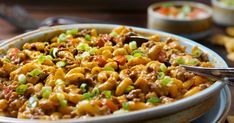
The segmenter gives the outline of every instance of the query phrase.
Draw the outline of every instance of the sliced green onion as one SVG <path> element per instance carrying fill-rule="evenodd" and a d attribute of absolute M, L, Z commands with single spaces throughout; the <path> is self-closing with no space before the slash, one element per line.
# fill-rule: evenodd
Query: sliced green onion
<path fill-rule="evenodd" d="M 77 47 L 78 50 L 88 51 L 90 48 L 90 46 L 86 43 L 79 43 L 79 45 Z"/>
<path fill-rule="evenodd" d="M 100 93 L 99 89 L 97 87 L 93 88 L 93 89 L 91 93 L 92 96 L 94 97 L 99 95 Z"/>
<path fill-rule="evenodd" d="M 67 29 L 66 34 L 68 34 L 75 36 L 78 32 L 78 29 L 70 29 L 72 30 L 68 30 Z"/>
<path fill-rule="evenodd" d="M 96 53 L 98 49 L 95 47 L 93 49 L 92 47 L 89 51 L 89 53 L 93 55 L 94 54 Z"/>
<path fill-rule="evenodd" d="M 109 66 L 105 66 L 104 69 L 106 71 L 115 71 L 115 69 Z"/>
<path fill-rule="evenodd" d="M 35 96 L 31 96 L 29 99 L 28 107 L 29 106 L 31 108 L 35 108 L 37 106 L 38 98 L 34 95 Z"/>
<path fill-rule="evenodd" d="M 60 100 L 59 103 L 61 107 L 66 107 L 67 105 L 67 100 L 63 99 L 65 100 Z"/>
<path fill-rule="evenodd" d="M 55 59 L 56 57 L 56 53 L 60 50 L 57 48 L 52 48 L 50 51 L 50 55 L 54 57 Z"/>
<path fill-rule="evenodd" d="M 89 41 L 91 40 L 91 36 L 88 34 L 86 34 L 85 37 L 86 40 Z"/>
<path fill-rule="evenodd" d="M 114 115 L 126 113 L 129 111 L 127 110 L 122 109 L 118 110 L 112 113 L 114 114 Z"/>
<path fill-rule="evenodd" d="M 33 77 L 34 77 L 39 75 L 43 73 L 42 71 L 38 69 L 35 69 L 28 74 Z"/>
<path fill-rule="evenodd" d="M 91 99 L 92 97 L 92 95 L 88 92 L 89 93 L 84 93 L 83 95 L 84 99 Z"/>
<path fill-rule="evenodd" d="M 131 50 L 133 50 L 137 49 L 137 45 L 136 41 L 133 41 L 129 43 L 129 46 Z"/>
<path fill-rule="evenodd" d="M 192 51 L 192 56 L 198 58 L 204 53 L 199 49 L 195 49 L 197 50 Z"/>
<path fill-rule="evenodd" d="M 144 53 L 143 52 L 139 50 L 136 50 L 132 52 L 133 56 L 138 57 L 144 56 L 143 55 Z"/>
<path fill-rule="evenodd" d="M 58 100 L 60 101 L 65 99 L 65 97 L 63 93 L 57 93 L 56 95 Z"/>
<path fill-rule="evenodd" d="M 163 72 L 159 72 L 157 75 L 157 79 L 163 79 L 165 77 L 165 73 Z"/>
<path fill-rule="evenodd" d="M 52 92 L 52 88 L 48 86 L 47 87 L 43 87 L 42 90 L 42 97 L 45 98 L 49 98 L 49 97 Z"/>
<path fill-rule="evenodd" d="M 56 64 L 57 67 L 64 67 L 66 64 L 66 62 L 64 61 L 58 61 Z"/>
<path fill-rule="evenodd" d="M 24 74 L 20 74 L 18 77 L 18 80 L 20 84 L 22 84 L 26 83 L 26 76 Z"/>
<path fill-rule="evenodd" d="M 131 55 L 126 55 L 127 61 L 129 61 L 133 59 L 135 57 Z"/>
<path fill-rule="evenodd" d="M 154 103 L 160 103 L 162 101 L 158 98 L 156 97 L 152 97 L 148 99 L 147 102 Z"/>
<path fill-rule="evenodd" d="M 2 60 L 9 63 L 12 61 L 8 58 L 3 58 Z"/>
<path fill-rule="evenodd" d="M 128 93 L 136 87 L 129 85 L 131 86 L 129 86 L 125 89 L 125 93 Z"/>
<path fill-rule="evenodd" d="M 194 65 L 194 66 L 198 64 L 199 63 L 198 59 L 190 59 L 188 64 L 190 65 Z"/>
<path fill-rule="evenodd" d="M 47 59 L 50 60 L 52 60 L 52 57 L 49 55 L 43 56 L 45 55 L 41 55 L 38 59 L 38 63 L 41 64 Z"/>
<path fill-rule="evenodd" d="M 27 90 L 28 89 L 28 85 L 24 84 L 20 84 L 22 85 L 19 85 L 16 89 L 17 94 L 23 95 Z"/>
<path fill-rule="evenodd" d="M 122 102 L 122 107 L 124 110 L 128 110 L 129 106 L 128 102 L 124 102 L 123 104 Z"/>
<path fill-rule="evenodd" d="M 58 78 L 55 82 L 56 85 L 60 85 L 65 83 L 63 80 L 59 79 Z"/>
<path fill-rule="evenodd" d="M 86 83 L 82 83 L 80 86 L 80 89 L 84 92 L 86 92 L 86 90 L 88 86 Z"/>
<path fill-rule="evenodd" d="M 170 83 L 172 82 L 172 78 L 168 77 L 170 76 L 166 76 L 162 79 L 162 83 L 161 84 L 165 86 Z"/>
<path fill-rule="evenodd" d="M 188 5 L 184 5 L 182 9 L 182 12 L 186 14 L 190 13 L 191 11 L 191 7 Z"/>
<path fill-rule="evenodd" d="M 180 57 L 176 59 L 176 62 L 179 64 L 185 64 L 185 60 L 181 57 Z"/>
<path fill-rule="evenodd" d="M 160 70 L 165 73 L 167 70 L 167 69 L 166 65 L 162 63 L 160 66 Z"/>
<path fill-rule="evenodd" d="M 106 98 L 109 98 L 107 99 L 111 98 L 111 95 L 112 97 L 111 91 L 103 91 L 102 94 L 104 94 Z"/>
<path fill-rule="evenodd" d="M 82 58 L 89 58 L 90 57 L 90 53 L 88 52 L 84 52 L 79 56 Z"/>
<path fill-rule="evenodd" d="M 111 36 L 116 37 L 119 35 L 114 31 L 113 30 L 110 34 Z"/>
<path fill-rule="evenodd" d="M 62 42 L 66 41 L 67 37 L 66 39 L 66 34 L 63 33 L 59 35 L 58 40 L 57 38 L 58 43 L 62 43 Z"/>

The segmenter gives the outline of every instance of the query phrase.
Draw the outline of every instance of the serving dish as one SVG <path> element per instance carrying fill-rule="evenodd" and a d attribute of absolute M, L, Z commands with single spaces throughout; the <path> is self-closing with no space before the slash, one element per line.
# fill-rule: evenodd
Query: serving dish
<path fill-rule="evenodd" d="M 203 91 L 192 96 L 175 102 L 170 104 L 164 105 L 149 109 L 138 111 L 132 112 L 125 114 L 104 116 L 85 119 L 74 119 L 54 121 L 49 121 L 52 122 L 100 122 L 123 122 L 144 121 L 148 121 L 154 119 L 153 121 L 159 121 L 166 122 L 175 121 L 179 122 L 186 121 L 190 121 L 200 116 L 211 108 L 215 103 L 218 98 L 219 93 L 220 89 L 225 85 L 220 82 L 216 82 L 208 88 Z M 7 49 L 14 46 L 19 47 L 23 45 L 24 43 L 49 39 L 56 34 L 64 30 L 75 28 L 84 29 L 91 28 L 95 28 L 99 32 L 103 33 L 108 32 L 119 25 L 92 24 L 79 24 L 77 25 L 70 25 L 51 27 L 47 27 L 18 36 L 8 40 L 0 45 L 2 54 Z M 156 33 L 162 36 L 171 36 L 177 38 L 181 44 L 187 46 L 190 51 L 192 46 L 197 46 L 203 51 L 209 54 L 210 61 L 212 61 L 215 67 L 227 67 L 226 63 L 222 60 L 223 59 L 214 52 L 203 46 L 190 40 L 171 34 L 162 32 L 139 28 L 135 27 L 130 27 L 135 31 L 143 35 L 151 35 Z M 1 116 L 0 119 L 1 122 L 38 122 L 39 120 L 28 120 L 9 118 Z M 49 122 L 41 120 L 39 122 Z M 179 118 L 178 116 L 184 116 Z"/>
<path fill-rule="evenodd" d="M 216 23 L 221 25 L 228 26 L 233 26 L 234 24 L 234 6 L 229 6 L 223 3 L 218 0 L 212 0 L 211 3 L 212 1 L 213 11 L 213 18 Z"/>
<path fill-rule="evenodd" d="M 208 6 L 200 3 L 184 1 L 170 1 L 168 2 L 162 2 L 153 4 L 148 7 L 148 22 L 147 24 L 148 28 L 153 29 L 160 30 L 176 34 L 182 35 L 188 38 L 193 39 L 198 39 L 206 36 L 210 33 L 210 29 L 212 25 L 212 18 L 211 20 L 212 14 L 212 9 Z M 167 4 L 175 6 L 182 6 L 187 5 L 196 8 L 201 8 L 205 11 L 207 12 L 207 16 L 199 18 L 191 19 L 176 19 L 173 17 L 168 16 L 170 17 L 161 16 L 155 12 L 155 8 L 156 9 L 162 6 L 165 6 L 165 3 L 167 6 Z"/>

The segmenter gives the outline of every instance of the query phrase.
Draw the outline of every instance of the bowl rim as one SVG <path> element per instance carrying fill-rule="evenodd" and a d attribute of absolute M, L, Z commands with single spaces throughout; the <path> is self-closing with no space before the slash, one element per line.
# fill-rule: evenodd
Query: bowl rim
<path fill-rule="evenodd" d="M 152 16 L 156 18 L 161 18 L 159 19 L 170 21 L 185 22 L 193 22 L 206 20 L 211 18 L 213 14 L 213 11 L 211 7 L 202 3 L 190 1 L 165 1 L 163 2 L 159 2 L 151 4 L 148 8 L 148 11 L 149 15 L 147 16 Z M 209 14 L 205 17 L 194 19 L 188 20 L 190 19 L 177 19 L 169 18 L 164 16 L 160 16 L 154 12 L 154 10 L 155 8 L 160 6 L 161 5 L 166 3 L 173 3 L 175 5 L 182 5 L 189 4 L 193 7 L 200 8 L 202 8 Z"/>
<path fill-rule="evenodd" d="M 221 7 L 220 8 L 232 11 L 234 10 L 234 6 L 230 6 L 226 5 L 223 3 L 217 0 L 211 0 L 212 5 L 217 7 Z M 214 14 L 215 14 L 215 13 L 214 12 Z"/>
<path fill-rule="evenodd" d="M 152 118 L 152 115 L 157 113 L 160 114 L 165 114 L 166 111 L 167 113 L 166 114 L 173 113 L 174 110 L 178 111 L 179 107 L 184 107 L 179 110 L 181 110 L 185 109 L 195 104 L 204 100 L 221 89 L 225 84 L 219 81 L 217 81 L 212 85 L 208 88 L 204 90 L 189 97 L 182 99 L 176 101 L 172 103 L 159 106 L 147 109 L 116 115 L 109 115 L 84 119 L 63 119 L 59 120 L 49 121 L 51 123 L 61 123 L 65 122 L 70 123 L 76 122 L 77 123 L 88 122 L 86 123 L 96 122 L 100 123 L 104 121 L 107 122 L 120 122 L 132 120 L 136 118 L 139 120 L 144 120 L 141 118 Z M 48 32 L 52 32 L 58 30 L 65 30 L 75 28 L 88 28 L 109 29 L 109 30 L 122 25 L 108 24 L 74 24 L 72 25 L 64 25 L 60 26 L 48 27 L 43 28 L 33 31 L 22 34 L 7 40 L 0 44 L 0 47 L 7 46 L 8 46 L 12 43 L 22 40 L 24 38 L 29 37 L 33 38 L 34 34 L 41 35 L 41 34 L 45 34 Z M 175 38 L 184 43 L 187 45 L 195 46 L 195 45 L 202 49 L 204 51 L 208 52 L 216 57 L 219 63 L 222 64 L 224 68 L 228 67 L 226 63 L 218 54 L 206 47 L 198 43 L 180 36 L 173 34 L 165 32 L 154 30 L 143 28 L 131 26 L 125 26 L 131 28 L 135 31 L 138 32 L 143 32 L 147 34 L 158 34 L 166 36 L 170 36 Z M 32 122 L 30 123 L 39 122 L 48 122 L 48 120 L 22 119 L 13 118 L 2 116 L 0 116 L 0 122 L 12 122 L 17 123 Z"/>

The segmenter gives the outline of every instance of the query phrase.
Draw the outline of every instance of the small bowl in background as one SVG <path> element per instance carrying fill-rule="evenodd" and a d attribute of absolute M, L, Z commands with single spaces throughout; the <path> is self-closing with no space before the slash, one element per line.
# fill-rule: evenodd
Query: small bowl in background
<path fill-rule="evenodd" d="M 181 35 L 191 39 L 200 39 L 210 34 L 211 32 L 210 28 L 212 27 L 212 10 L 209 6 L 199 3 L 195 2 L 175 1 L 171 1 L 169 2 L 163 2 L 152 4 L 152 5 L 148 7 L 148 28 L 153 29 L 160 30 L 172 33 Z M 207 16 L 205 17 L 193 19 L 178 19 L 160 15 L 154 10 L 166 4 L 171 4 L 177 6 L 189 5 L 190 6 L 194 8 L 200 8 L 207 12 Z"/>
<path fill-rule="evenodd" d="M 214 12 L 213 17 L 214 21 L 218 24 L 225 26 L 234 26 L 234 6 L 229 6 L 217 0 L 212 0 L 213 12 Z"/>

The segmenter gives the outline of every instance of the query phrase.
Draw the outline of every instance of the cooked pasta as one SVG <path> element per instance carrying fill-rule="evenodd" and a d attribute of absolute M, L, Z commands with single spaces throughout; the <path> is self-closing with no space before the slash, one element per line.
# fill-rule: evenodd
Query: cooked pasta
<path fill-rule="evenodd" d="M 49 120 L 90 117 L 122 113 L 149 108 L 173 102 L 180 99 L 185 98 L 203 90 L 212 84 L 214 80 L 185 71 L 180 65 L 181 64 L 196 66 L 212 67 L 212 64 L 208 61 L 207 54 L 201 51 L 198 47 L 193 47 L 191 54 L 185 51 L 186 47 L 180 45 L 176 39 L 170 37 L 164 38 L 157 34 L 150 36 L 148 42 L 141 43 L 134 41 L 128 41 L 130 34 L 139 35 L 131 29 L 122 26 L 112 30 L 109 34 L 100 34 L 94 29 L 85 29 L 81 30 L 75 29 L 67 30 L 49 40 L 42 42 L 25 43 L 21 49 L 15 48 L 10 48 L 4 57 L 0 58 L 0 110 L 5 115 L 11 117 L 29 119 L 42 119 Z"/>

